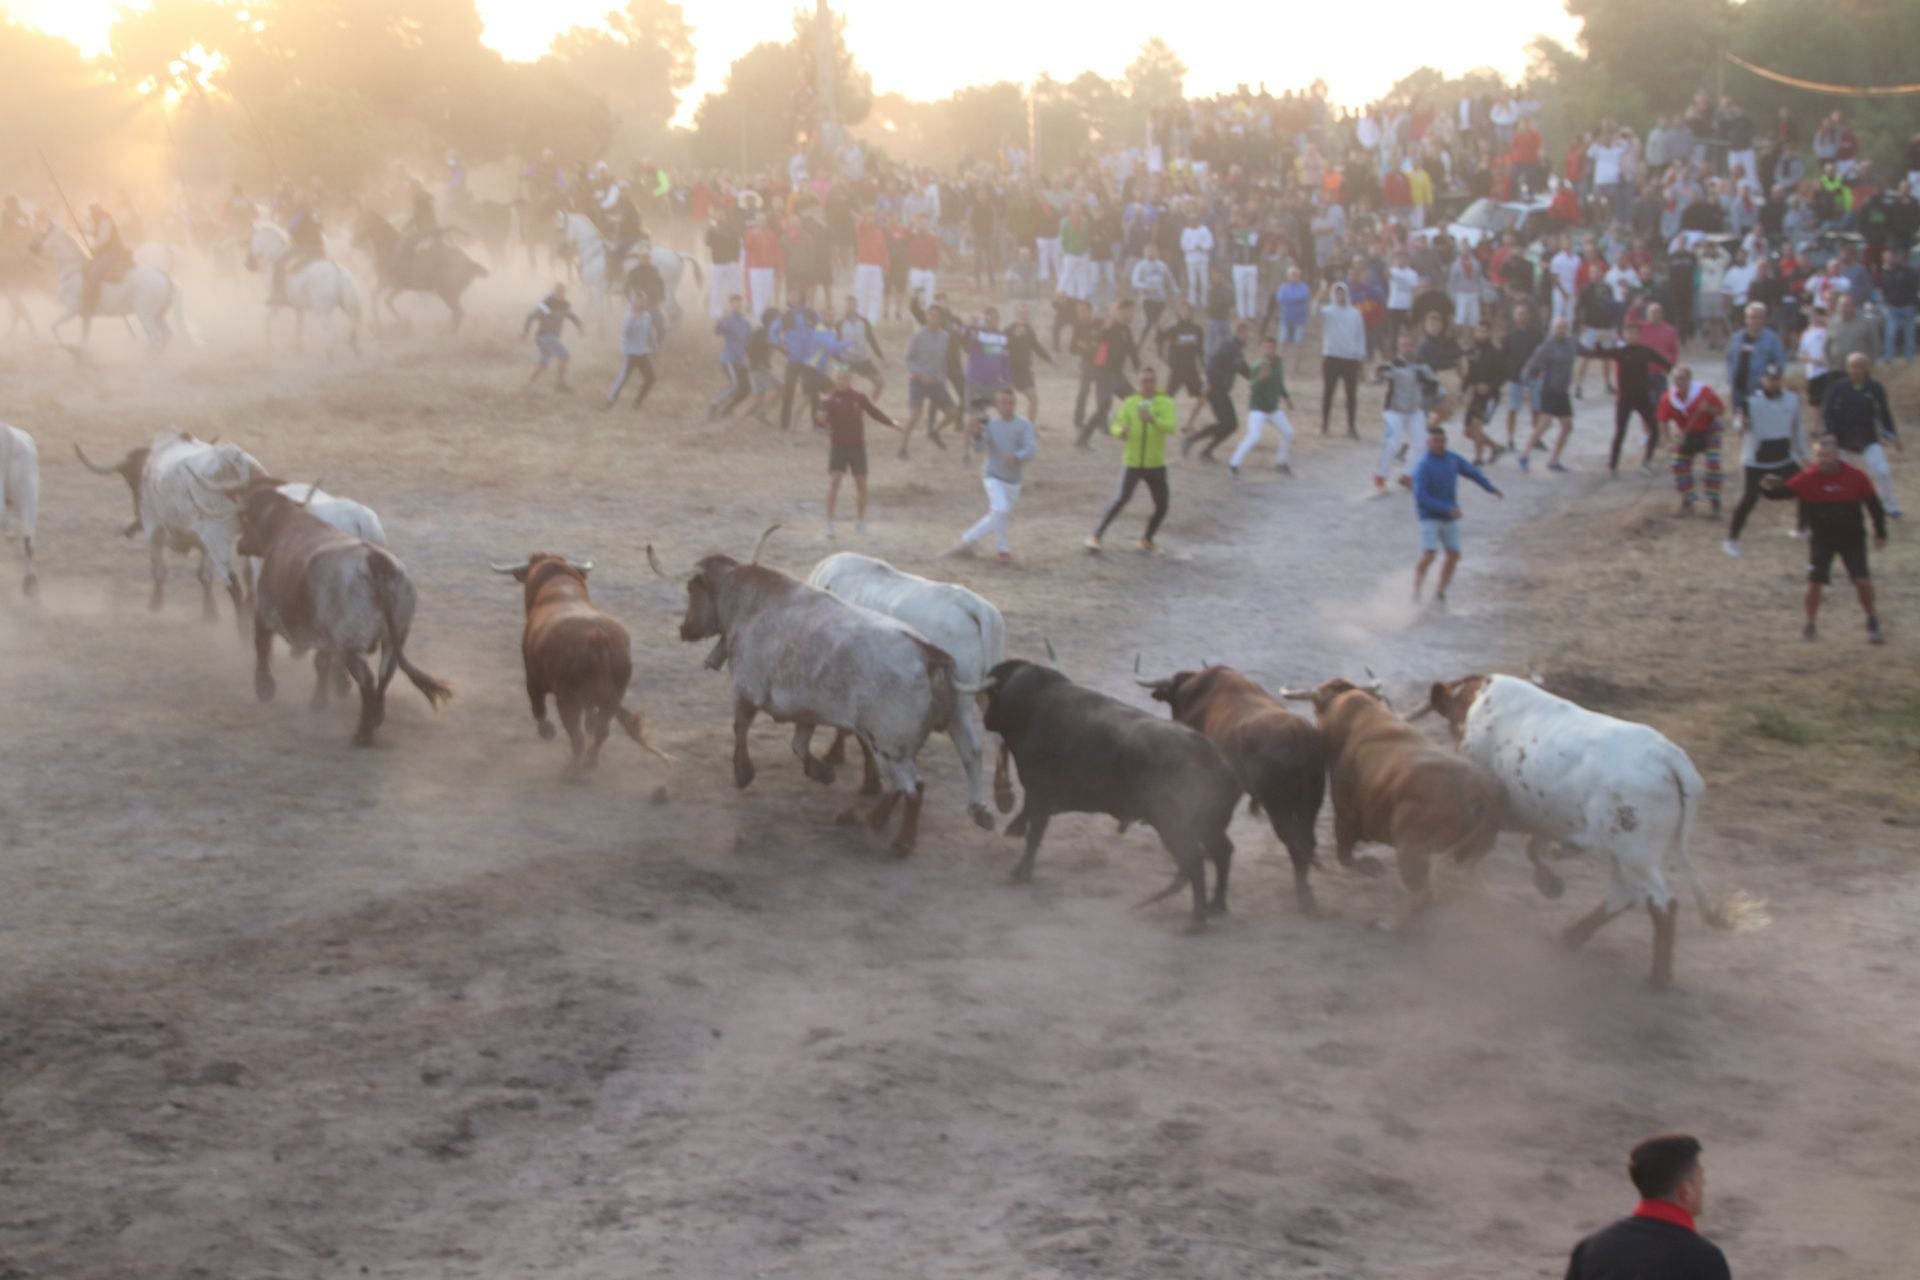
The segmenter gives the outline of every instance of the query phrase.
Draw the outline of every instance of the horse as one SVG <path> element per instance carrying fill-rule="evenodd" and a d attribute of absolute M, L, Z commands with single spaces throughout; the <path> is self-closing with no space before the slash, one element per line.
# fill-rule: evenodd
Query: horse
<path fill-rule="evenodd" d="M 399 293 L 428 292 L 438 295 L 450 311 L 451 329 L 456 334 L 465 315 L 459 298 L 474 279 L 489 276 L 488 270 L 457 248 L 438 239 L 407 252 L 401 245 L 402 235 L 386 218 L 369 209 L 359 216 L 352 242 L 373 260 L 377 279 L 373 303 L 376 314 L 382 302 L 396 321 L 402 319 L 394 303 Z"/>
<path fill-rule="evenodd" d="M 358 352 L 361 315 L 360 290 L 351 273 L 327 257 L 312 259 L 283 278 L 284 301 L 270 300 L 267 319 L 269 329 L 276 311 L 283 306 L 292 310 L 296 318 L 296 350 L 302 346 L 305 315 L 314 313 L 326 334 L 331 357 L 336 336 L 331 315 L 337 308 L 347 316 L 350 325 L 347 339 L 350 350 Z M 249 271 L 270 270 L 292 250 L 288 234 L 272 223 L 263 221 L 255 224 L 247 247 L 246 266 Z"/>
<path fill-rule="evenodd" d="M 93 315 L 137 318 L 154 352 L 163 350 L 173 335 L 169 315 L 191 339 L 185 317 L 183 297 L 177 283 L 166 272 L 138 263 L 128 266 L 117 281 L 102 282 Z M 28 244 L 32 253 L 50 255 L 57 273 L 56 296 L 63 310 L 49 330 L 59 342 L 61 326 L 81 313 L 83 276 L 88 260 L 75 239 L 60 227 L 48 220 Z M 82 345 L 90 334 L 91 317 L 82 317 Z"/>
<path fill-rule="evenodd" d="M 556 228 L 563 240 L 572 247 L 582 280 L 588 290 L 589 302 L 596 313 L 603 311 L 609 295 L 624 285 L 628 261 L 614 263 L 610 257 L 610 247 L 596 224 L 584 214 L 562 209 L 556 215 Z M 650 250 L 651 262 L 663 281 L 665 297 L 653 301 L 663 309 L 669 330 L 676 325 L 682 314 L 676 297 L 684 273 L 690 266 L 695 283 L 704 285 L 703 275 L 697 261 L 655 244 Z"/>

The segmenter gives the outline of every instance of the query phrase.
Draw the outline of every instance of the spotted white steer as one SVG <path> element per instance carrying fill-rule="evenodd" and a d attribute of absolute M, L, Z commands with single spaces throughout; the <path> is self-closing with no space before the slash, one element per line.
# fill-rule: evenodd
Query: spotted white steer
<path fill-rule="evenodd" d="M 84 466 L 96 474 L 121 476 L 132 492 L 136 519 L 124 529 L 125 536 L 144 535 L 149 542 L 153 585 L 150 608 L 158 610 L 164 601 L 165 550 L 183 554 L 199 552 L 198 577 L 203 589 L 205 616 L 214 619 L 213 582 L 225 583 L 243 628 L 245 585 L 235 561 L 234 544 L 239 532 L 239 492 L 269 475 L 261 463 L 236 444 L 205 441 L 175 429 L 157 433 L 150 445 L 132 450 L 115 466 L 95 465 L 76 444 L 74 449 Z"/>
<path fill-rule="evenodd" d="M 33 559 L 39 488 L 38 452 L 34 438 L 24 430 L 0 423 L 0 535 L 21 538 L 25 563 L 24 593 L 30 597 L 36 593 L 37 580 Z"/>
<path fill-rule="evenodd" d="M 708 668 L 728 667 L 734 691 L 734 779 L 744 789 L 756 776 L 746 741 L 751 724 L 760 712 L 795 726 L 791 747 L 809 779 L 830 784 L 834 769 L 810 754 L 811 735 L 821 726 L 852 732 L 877 762 L 885 793 L 868 820 L 875 828 L 885 825 L 898 801 L 905 799 L 904 817 L 891 851 L 901 857 L 914 849 L 924 789 L 915 760 L 930 733 L 946 729 L 963 713 L 958 700 L 981 690 L 955 681 L 953 659 L 903 622 L 840 599 L 758 562 L 758 548 L 748 564 L 724 555 L 709 555 L 698 562 L 686 583 L 687 610 L 679 631 L 683 641 L 717 640 L 706 661 Z M 649 544 L 648 559 L 657 574 L 672 580 Z"/>
<path fill-rule="evenodd" d="M 1447 720 L 1461 751 L 1504 783 L 1509 807 L 1505 828 L 1527 834 L 1536 884 L 1551 898 L 1562 893 L 1563 882 L 1541 859 L 1556 844 L 1609 858 L 1613 881 L 1604 903 L 1566 929 L 1566 944 L 1577 948 L 1613 917 L 1644 903 L 1654 923 L 1654 953 L 1649 985 L 1664 986 L 1671 982 L 1678 904 L 1663 875 L 1663 862 L 1673 853 L 1704 918 L 1716 929 L 1731 929 L 1764 922 L 1762 909 L 1738 895 L 1717 906 L 1710 901 L 1694 870 L 1687 846 L 1705 784 L 1685 753 L 1653 728 L 1589 711 L 1525 680 L 1505 675 L 1471 675 L 1451 683 L 1434 683 L 1424 713 L 1436 710 Z"/>
<path fill-rule="evenodd" d="M 1005 627 L 1001 613 L 991 602 L 963 586 L 932 580 L 899 570 L 887 562 L 853 552 L 841 552 L 823 559 L 808 576 L 809 584 L 843 599 L 903 622 L 953 658 L 955 681 L 963 685 L 984 686 L 988 673 L 1004 659 Z M 986 733 L 977 705 L 969 700 L 947 730 L 967 776 L 969 809 L 978 825 L 991 830 L 992 820 L 986 809 L 983 758 Z M 1002 813 L 1011 811 L 1013 799 L 1007 753 L 1001 748 L 994 774 L 994 798 Z M 841 763 L 845 733 L 841 732 L 824 758 L 829 765 Z M 869 786 L 878 785 L 870 758 L 867 763 Z"/>

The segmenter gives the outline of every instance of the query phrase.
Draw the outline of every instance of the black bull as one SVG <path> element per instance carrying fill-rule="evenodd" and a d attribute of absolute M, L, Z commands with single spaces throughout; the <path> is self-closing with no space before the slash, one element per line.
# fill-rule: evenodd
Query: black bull
<path fill-rule="evenodd" d="M 1016 766 L 1024 794 L 1023 808 L 1006 830 L 1009 836 L 1025 835 L 1024 854 L 1012 873 L 1015 882 L 1030 880 L 1037 851 L 1054 814 L 1076 812 L 1107 814 L 1126 824 L 1140 820 L 1155 829 L 1179 870 L 1174 883 L 1148 902 L 1191 886 L 1194 926 L 1203 925 L 1209 911 L 1224 912 L 1233 844 L 1225 832 L 1241 793 L 1239 784 L 1209 742 L 1195 731 L 1076 684 L 1055 670 L 1013 659 L 995 666 L 987 679 L 985 728 L 1000 735 Z M 1205 864 L 1210 859 L 1217 875 L 1210 905 L 1205 889 Z"/>

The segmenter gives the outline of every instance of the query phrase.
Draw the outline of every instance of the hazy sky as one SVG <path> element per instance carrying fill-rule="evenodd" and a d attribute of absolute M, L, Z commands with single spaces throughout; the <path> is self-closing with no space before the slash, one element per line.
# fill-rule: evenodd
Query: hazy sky
<path fill-rule="evenodd" d="M 1229 0 L 1109 3 L 1088 21 L 1089 7 L 1063 0 L 969 0 L 964 5 L 927 5 L 905 0 L 832 0 L 834 9 L 848 19 L 848 43 L 879 91 L 936 99 L 962 86 L 1002 79 L 1025 81 L 1046 73 L 1068 80 L 1087 68 L 1116 78 L 1146 38 L 1156 34 L 1167 40 L 1189 66 L 1189 91 L 1208 92 L 1263 80 L 1275 91 L 1325 78 L 1337 102 L 1363 103 L 1423 63 L 1453 74 L 1485 65 L 1512 75 L 1524 69 L 1526 44 L 1540 32 L 1571 43 L 1576 27 L 1559 0 L 1486 0 L 1464 9 L 1433 5 L 1430 0 L 1369 0 L 1363 5 L 1250 5 Z M 785 37 L 796 0 L 683 0 L 697 43 L 696 81 L 684 100 L 683 117 L 706 91 L 720 87 L 731 61 L 760 40 Z M 558 30 L 596 21 L 611 5 L 605 0 L 478 0 L 488 43 L 511 58 L 537 58 Z M 113 0 L 0 0 L 0 8 L 95 52 L 104 45 L 116 6 Z"/>

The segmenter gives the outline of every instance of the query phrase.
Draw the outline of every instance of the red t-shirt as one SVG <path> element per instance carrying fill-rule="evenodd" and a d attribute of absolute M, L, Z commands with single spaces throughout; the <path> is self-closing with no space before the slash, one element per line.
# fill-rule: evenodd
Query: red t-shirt
<path fill-rule="evenodd" d="M 865 444 L 864 421 L 869 416 L 890 426 L 894 423 L 863 392 L 850 388 L 837 388 L 821 400 L 818 416 L 827 426 L 830 445 L 837 448 L 859 447 Z"/>
<path fill-rule="evenodd" d="M 1820 504 L 1857 503 L 1875 495 L 1874 483 L 1863 470 L 1843 462 L 1830 474 L 1814 465 L 1787 479 L 1787 486 L 1804 502 Z"/>
<path fill-rule="evenodd" d="M 778 268 L 783 260 L 778 235 L 771 228 L 755 227 L 747 231 L 744 240 L 744 249 L 747 268 L 752 269 Z"/>
<path fill-rule="evenodd" d="M 868 221 L 860 224 L 856 229 L 856 263 L 886 267 L 888 258 L 885 232 L 879 224 Z"/>
<path fill-rule="evenodd" d="M 1677 389 L 1669 391 L 1662 396 L 1657 411 L 1657 417 L 1663 423 L 1678 423 L 1687 434 L 1705 433 L 1711 430 L 1725 410 L 1725 405 L 1710 387 L 1695 382 L 1690 388 L 1691 399 L 1683 403 L 1677 399 Z"/>
<path fill-rule="evenodd" d="M 919 270 L 935 270 L 939 264 L 940 240 L 932 231 L 916 231 L 910 236 L 908 244 L 908 261 L 911 268 Z"/>

